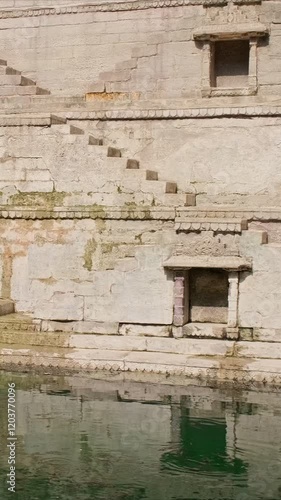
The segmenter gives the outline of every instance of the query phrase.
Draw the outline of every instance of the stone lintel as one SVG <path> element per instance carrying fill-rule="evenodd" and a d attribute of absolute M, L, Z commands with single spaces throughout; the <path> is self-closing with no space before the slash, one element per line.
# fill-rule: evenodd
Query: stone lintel
<path fill-rule="evenodd" d="M 173 269 L 181 269 L 204 268 L 210 268 L 223 269 L 229 271 L 240 271 L 247 270 L 251 269 L 252 265 L 250 261 L 240 257 L 231 256 L 223 257 L 196 256 L 180 255 L 178 256 L 173 256 L 163 263 L 163 267 Z"/>
<path fill-rule="evenodd" d="M 193 32 L 193 39 L 197 41 L 211 41 L 233 39 L 264 37 L 269 33 L 268 28 L 264 25 L 260 23 L 235 24 L 231 24 L 215 25 L 211 25 L 198 28 Z"/>

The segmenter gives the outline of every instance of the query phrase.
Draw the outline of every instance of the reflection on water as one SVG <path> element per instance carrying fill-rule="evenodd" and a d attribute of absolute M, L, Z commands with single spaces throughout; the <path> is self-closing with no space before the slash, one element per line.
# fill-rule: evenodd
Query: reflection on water
<path fill-rule="evenodd" d="M 281 399 L 279 393 L 253 392 L 229 392 L 200 387 L 181 387 L 75 378 L 34 377 L 0 374 L 0 431 L 1 445 L 0 468 L 0 499 L 5 500 L 12 496 L 17 500 L 86 500 L 91 499 L 104 500 L 281 500 Z M 17 387 L 17 490 L 15 494 L 8 493 L 6 484 L 7 464 L 7 382 L 15 382 Z"/>

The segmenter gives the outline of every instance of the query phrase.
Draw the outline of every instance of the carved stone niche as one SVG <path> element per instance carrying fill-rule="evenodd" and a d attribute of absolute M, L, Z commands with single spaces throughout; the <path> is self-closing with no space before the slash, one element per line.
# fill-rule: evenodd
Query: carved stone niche
<path fill-rule="evenodd" d="M 229 328 L 237 328 L 238 322 L 239 271 L 248 270 L 253 266 L 249 260 L 236 256 L 223 256 L 219 257 L 201 256 L 173 255 L 163 264 L 165 268 L 174 270 L 174 294 L 173 317 L 173 326 L 180 327 L 190 323 L 209 323 L 224 324 Z"/>
<path fill-rule="evenodd" d="M 196 29 L 193 34 L 194 40 L 202 45 L 202 68 L 201 85 L 202 97 L 221 96 L 252 95 L 256 94 L 258 88 L 257 65 L 257 58 L 258 42 L 259 38 L 267 36 L 268 32 L 267 27 L 260 23 L 246 24 L 238 25 L 229 24 L 217 25 L 211 25 Z"/>

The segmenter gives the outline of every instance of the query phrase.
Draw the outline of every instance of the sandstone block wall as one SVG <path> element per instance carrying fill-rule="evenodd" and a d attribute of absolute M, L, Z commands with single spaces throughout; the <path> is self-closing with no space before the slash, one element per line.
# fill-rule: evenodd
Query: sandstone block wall
<path fill-rule="evenodd" d="M 134 2 L 85 5 L 82 1 L 56 2 L 52 7 L 29 0 L 5 0 L 0 9 L 0 102 L 3 111 L 0 116 L 0 224 L 1 297 L 15 300 L 16 310 L 46 322 L 46 329 L 51 328 L 49 322 L 73 322 L 83 332 L 82 321 L 95 333 L 148 335 L 147 325 L 154 325 L 155 336 L 182 335 L 182 321 L 175 322 L 175 312 L 192 304 L 192 299 L 176 296 L 174 288 L 175 268 L 165 267 L 165 261 L 176 256 L 186 260 L 183 291 L 192 293 L 192 276 L 199 271 L 189 272 L 188 259 L 196 256 L 203 284 L 212 265 L 226 273 L 228 281 L 220 290 L 223 295 L 219 305 L 210 299 L 213 290 L 206 290 L 205 297 L 194 317 L 197 323 L 215 313 L 222 338 L 227 325 L 229 338 L 237 338 L 239 327 L 245 339 L 277 337 L 281 328 L 280 301 L 281 178 L 279 165 L 281 117 L 279 98 L 281 71 L 279 48 L 280 3 L 268 1 L 254 4 L 222 3 L 215 0 L 212 5 L 170 1 L 169 5 Z M 235 32 L 254 38 L 251 63 L 251 78 L 257 78 L 253 92 L 227 90 L 207 98 L 204 92 L 208 43 L 193 36 L 207 32 Z M 234 266 L 218 264 L 233 258 Z M 189 309 L 181 315 L 190 320 Z M 215 332 L 209 324 L 207 332 Z"/>
<path fill-rule="evenodd" d="M 50 7 L 43 2 L 5 0 L 0 9 L 13 9 L 0 15 L 0 37 L 2 57 L 7 59 L 30 78 L 36 77 L 42 87 L 50 89 L 52 93 L 63 95 L 78 95 L 90 92 L 104 92 L 123 93 L 131 92 L 150 97 L 201 98 L 202 44 L 193 40 L 193 32 L 200 26 L 223 26 L 262 23 L 270 32 L 270 41 L 262 41 L 258 44 L 257 55 L 259 94 L 263 96 L 278 95 L 279 91 L 281 70 L 279 53 L 280 23 L 279 3 L 267 1 L 253 5 L 221 4 L 210 6 L 202 0 L 202 4 L 178 6 L 175 1 L 166 7 L 160 3 L 147 3 L 144 9 L 138 0 L 121 6 L 120 2 L 106 3 L 103 9 L 94 4 L 89 7 L 81 1 L 54 2 Z"/>

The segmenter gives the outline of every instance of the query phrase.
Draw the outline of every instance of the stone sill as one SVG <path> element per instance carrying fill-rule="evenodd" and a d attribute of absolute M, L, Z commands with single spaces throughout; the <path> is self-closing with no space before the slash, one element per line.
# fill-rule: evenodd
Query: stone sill
<path fill-rule="evenodd" d="M 258 90 L 257 86 L 253 86 L 249 87 L 239 88 L 232 87 L 226 88 L 228 87 L 214 87 L 207 89 L 202 89 L 202 97 L 213 97 L 234 96 L 252 96 L 257 94 L 257 90 Z"/>

